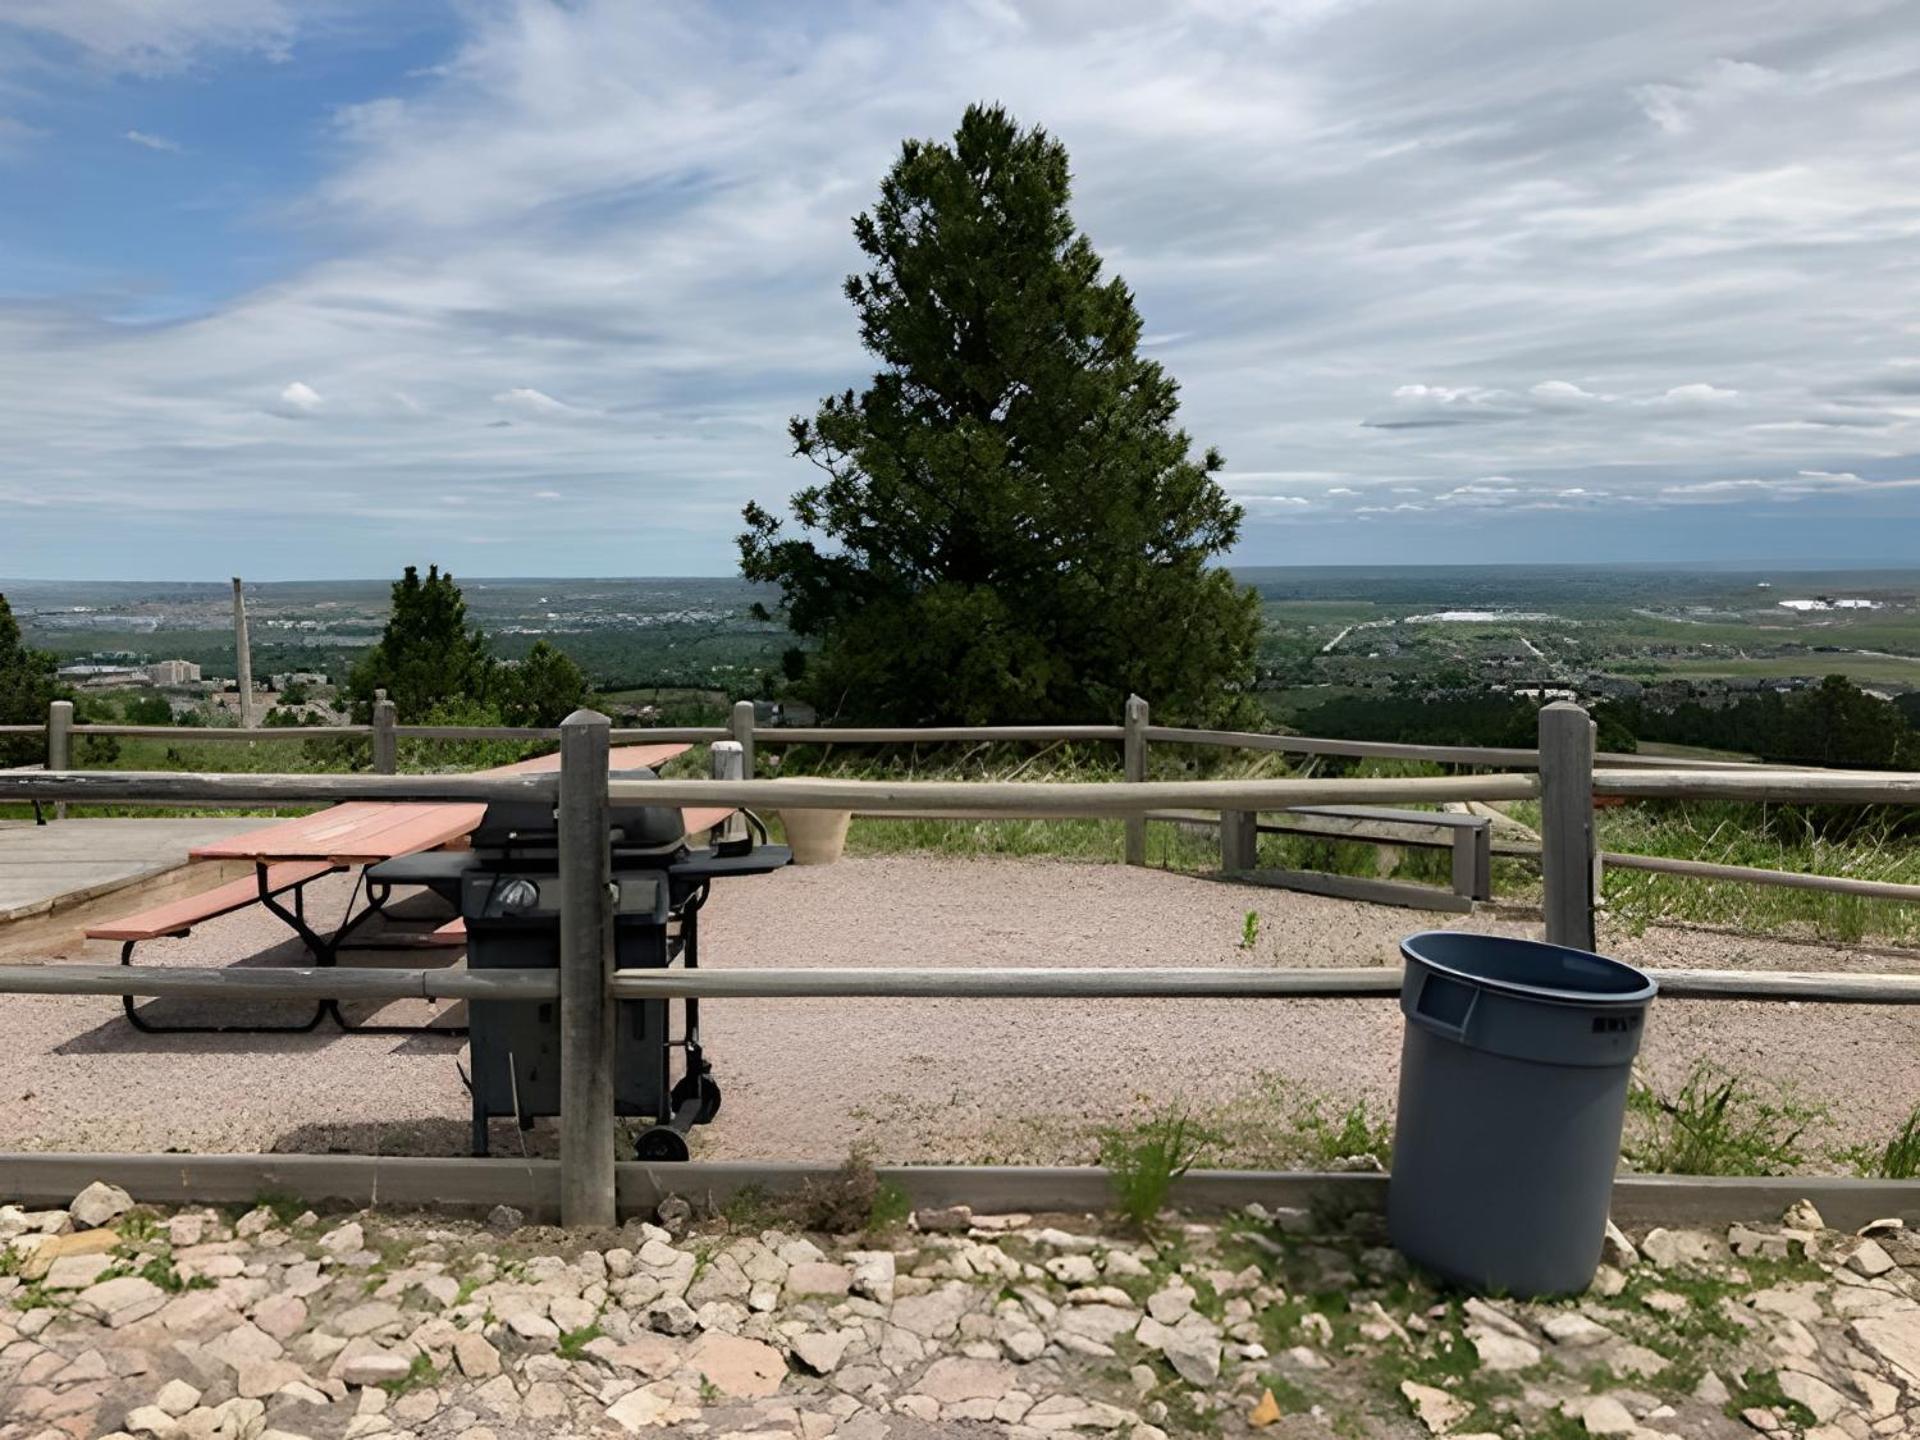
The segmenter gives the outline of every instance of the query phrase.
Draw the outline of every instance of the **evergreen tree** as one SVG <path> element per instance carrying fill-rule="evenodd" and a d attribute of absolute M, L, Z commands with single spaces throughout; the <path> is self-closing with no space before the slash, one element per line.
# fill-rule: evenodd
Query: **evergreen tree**
<path fill-rule="evenodd" d="M 45 724 L 49 705 L 58 695 L 55 673 L 57 663 L 52 653 L 26 648 L 17 622 L 4 595 L 0 593 L 0 724 Z M 45 760 L 45 741 L 38 736 L 0 737 L 0 769 L 30 764 Z"/>
<path fill-rule="evenodd" d="M 783 536 L 780 518 L 749 504 L 740 548 L 745 577 L 780 588 L 780 606 L 795 634 L 816 643 L 795 683 L 824 713 L 904 723 L 1113 720 L 1130 690 L 1148 696 L 1167 720 L 1221 721 L 1247 709 L 1258 624 L 1257 597 L 1208 562 L 1234 543 L 1242 515 L 1214 479 L 1224 462 L 1211 448 L 1195 459 L 1188 435 L 1176 427 L 1177 383 L 1139 350 L 1142 321 L 1122 280 L 1102 278 L 1100 258 L 1072 221 L 1067 151 L 1039 129 L 1024 131 L 999 107 L 968 108 L 951 145 L 909 140 L 853 234 L 872 267 L 845 283 L 865 345 L 883 365 L 866 392 L 827 398 L 814 418 L 791 422 L 793 447 L 825 476 L 791 498 L 795 520 L 822 540 Z"/>
<path fill-rule="evenodd" d="M 1843 675 L 1829 675 L 1816 687 L 1797 694 L 1788 702 L 1778 753 L 1795 762 L 1821 765 L 1891 767 L 1900 761 L 1911 732 L 1897 707 L 1858 688 Z"/>
<path fill-rule="evenodd" d="M 516 726 L 553 726 L 587 703 L 591 691 L 584 673 L 572 659 L 543 640 L 537 640 L 523 660 L 500 670 L 497 686 L 499 705 L 504 723 Z"/>
<path fill-rule="evenodd" d="M 414 566 L 407 566 L 402 579 L 392 586 L 392 607 L 380 641 L 351 670 L 347 690 L 353 716 L 361 724 L 369 718 L 376 689 L 385 689 L 402 723 L 420 723 L 439 706 L 462 701 L 485 703 L 490 699 L 496 667 L 483 634 L 468 627 L 464 598 L 451 573 L 444 575 L 433 565 L 423 581 Z"/>

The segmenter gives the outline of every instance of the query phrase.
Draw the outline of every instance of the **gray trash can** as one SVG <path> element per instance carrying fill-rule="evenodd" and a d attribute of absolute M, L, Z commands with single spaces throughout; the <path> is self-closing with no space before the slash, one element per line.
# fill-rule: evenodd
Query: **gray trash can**
<path fill-rule="evenodd" d="M 1391 1240 L 1408 1259 L 1474 1291 L 1519 1297 L 1580 1292 L 1590 1284 L 1601 1254 L 1633 1060 L 1656 985 L 1647 975 L 1621 962 L 1564 946 L 1460 932 L 1426 932 L 1402 941 L 1406 970 L 1400 1005 L 1406 1019 L 1388 1208 Z"/>

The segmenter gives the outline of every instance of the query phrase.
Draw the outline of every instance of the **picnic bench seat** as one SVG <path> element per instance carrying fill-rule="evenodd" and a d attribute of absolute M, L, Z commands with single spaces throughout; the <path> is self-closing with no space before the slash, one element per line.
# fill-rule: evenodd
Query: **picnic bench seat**
<path fill-rule="evenodd" d="M 293 893 L 296 907 L 302 907 L 304 886 L 342 867 L 320 860 L 275 864 L 267 868 L 264 881 L 251 875 L 84 931 L 87 938 L 122 942 L 121 965 L 132 965 L 135 946 L 151 939 L 186 937 L 195 925 L 248 908 L 261 901 L 263 888 L 270 897 Z M 265 1027 L 247 1026 L 158 1025 L 140 1018 L 132 996 L 121 997 L 128 1022 L 145 1033 L 216 1033 L 230 1028 L 282 1030 L 292 1032 L 312 1030 L 324 1013 L 324 1007 L 317 1008 L 314 1017 L 303 1024 Z"/>
<path fill-rule="evenodd" d="M 258 902 L 261 892 L 257 877 L 247 876 L 197 894 L 85 930 L 86 938 L 123 941 L 130 945 L 152 939 L 185 936 L 196 924 L 235 912 Z M 282 863 L 268 867 L 267 892 L 276 896 L 301 889 L 304 885 L 339 868 L 326 861 Z"/>
<path fill-rule="evenodd" d="M 1334 897 L 1466 913 L 1479 901 L 1491 900 L 1491 823 L 1486 816 L 1454 812 L 1367 806 L 1296 806 L 1260 815 L 1248 810 L 1221 812 L 1222 872 L 1244 875 L 1270 885 Z M 1323 839 L 1450 849 L 1452 860 L 1449 890 L 1412 882 L 1293 870 L 1257 870 L 1255 837 L 1262 833 L 1298 834 Z"/>

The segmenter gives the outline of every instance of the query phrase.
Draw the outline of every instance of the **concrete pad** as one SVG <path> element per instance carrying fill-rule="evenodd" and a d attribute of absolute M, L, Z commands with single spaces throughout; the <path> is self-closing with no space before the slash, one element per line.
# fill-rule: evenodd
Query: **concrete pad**
<path fill-rule="evenodd" d="M 176 819 L 130 817 L 66 819 L 39 826 L 29 822 L 0 822 L 0 925 L 94 899 L 188 865 L 188 850 L 262 824 L 258 816 Z"/>

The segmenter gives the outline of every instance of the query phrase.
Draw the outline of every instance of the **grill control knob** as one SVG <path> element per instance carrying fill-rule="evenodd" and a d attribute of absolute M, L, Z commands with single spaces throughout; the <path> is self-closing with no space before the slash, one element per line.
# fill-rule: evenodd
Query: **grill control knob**
<path fill-rule="evenodd" d="M 501 909 L 508 912 L 520 912 L 533 908 L 539 901 L 539 888 L 534 882 L 520 877 L 503 882 L 498 893 L 498 903 Z"/>

